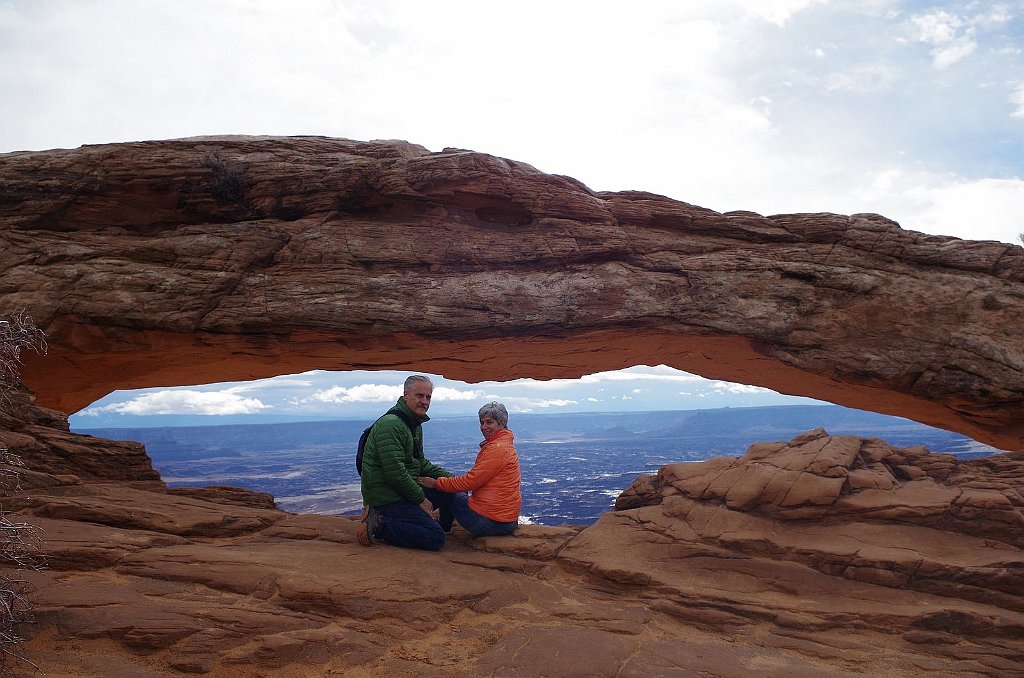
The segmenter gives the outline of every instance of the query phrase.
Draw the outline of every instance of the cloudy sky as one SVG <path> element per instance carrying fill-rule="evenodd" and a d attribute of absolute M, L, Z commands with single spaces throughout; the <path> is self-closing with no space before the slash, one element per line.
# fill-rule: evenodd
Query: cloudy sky
<path fill-rule="evenodd" d="M 72 426 L 77 429 L 120 427 L 211 424 L 340 418 L 373 419 L 397 401 L 407 372 L 335 372 L 317 371 L 256 381 L 171 389 L 154 388 L 128 392 L 116 392 L 71 417 Z M 579 379 L 531 380 L 469 384 L 430 374 L 435 386 L 429 415 L 435 417 L 474 415 L 485 402 L 500 400 L 511 413 L 641 411 L 791 404 L 821 404 L 809 399 L 782 395 L 761 387 L 711 380 L 665 367 L 638 366 L 624 370 L 594 374 Z"/>
<path fill-rule="evenodd" d="M 647 190 L 720 211 L 881 213 L 911 230 L 1016 244 L 1024 229 L 1024 1 L 762 0 L 463 2 L 300 0 L 0 0 L 0 152 L 70 148 L 85 144 L 222 134 L 323 135 L 357 139 L 398 138 L 436 150 L 456 146 L 528 162 L 543 171 L 573 176 L 596 190 Z M 107 417 L 136 417 L 147 411 L 284 414 L 289 409 L 334 406 L 336 413 L 393 393 L 401 375 L 316 373 L 251 384 L 118 394 L 95 405 Z M 677 407 L 759 403 L 779 396 L 653 368 L 563 383 L 445 384 L 453 392 L 435 403 L 437 412 L 460 403 L 470 412 L 482 394 L 524 399 L 521 406 L 553 410 L 669 399 Z"/>

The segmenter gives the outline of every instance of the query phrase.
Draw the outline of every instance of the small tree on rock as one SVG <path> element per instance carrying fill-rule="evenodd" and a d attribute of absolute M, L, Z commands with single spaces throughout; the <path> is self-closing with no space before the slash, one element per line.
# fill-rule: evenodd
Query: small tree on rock
<path fill-rule="evenodd" d="M 21 574 L 26 570 L 40 570 L 41 562 L 37 556 L 39 541 L 39 530 L 7 510 L 3 503 L 19 489 L 19 469 L 23 466 L 20 458 L 12 453 L 0 441 L 0 541 L 0 674 L 11 673 L 10 661 L 13 657 L 30 664 L 20 652 L 20 646 L 24 639 L 18 634 L 18 626 L 31 621 L 31 606 L 26 597 L 31 585 Z M 0 320 L 0 408 L 8 402 L 7 393 L 19 381 L 22 350 L 46 351 L 45 335 L 23 314 L 16 314 Z"/>

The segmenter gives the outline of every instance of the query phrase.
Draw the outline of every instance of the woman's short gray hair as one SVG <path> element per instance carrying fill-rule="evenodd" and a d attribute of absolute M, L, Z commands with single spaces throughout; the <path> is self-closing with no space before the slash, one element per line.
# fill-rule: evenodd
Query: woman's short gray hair
<path fill-rule="evenodd" d="M 507 428 L 508 420 L 508 413 L 504 405 L 496 401 L 492 401 L 479 409 L 478 414 L 480 418 L 489 417 L 493 419 L 503 428 Z"/>

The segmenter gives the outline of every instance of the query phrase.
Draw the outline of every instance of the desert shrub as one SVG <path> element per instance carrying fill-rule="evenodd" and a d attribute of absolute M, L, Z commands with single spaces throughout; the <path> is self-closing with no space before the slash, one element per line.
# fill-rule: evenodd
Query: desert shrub
<path fill-rule="evenodd" d="M 20 647 L 24 640 L 18 629 L 32 620 L 32 605 L 27 596 L 31 591 L 31 584 L 25 577 L 26 571 L 39 571 L 43 564 L 38 555 L 40 536 L 38 528 L 26 522 L 18 514 L 7 512 L 0 503 L 0 562 L 4 566 L 0 573 L 0 673 L 8 674 L 13 660 L 31 664 L 21 651 Z M 18 470 L 22 465 L 20 458 L 12 454 L 4 447 L 0 446 L 0 493 L 6 498 L 18 490 L 19 476 Z"/>
<path fill-rule="evenodd" d="M 6 394 L 9 389 L 17 382 L 20 376 L 21 355 L 23 351 L 28 349 L 46 352 L 45 334 L 33 324 L 31 318 L 21 313 L 17 313 L 0 320 L 0 393 Z"/>
<path fill-rule="evenodd" d="M 10 497 L 19 489 L 21 460 L 0 443 L 0 673 L 10 674 L 12 659 L 31 664 L 19 650 L 24 639 L 18 632 L 18 628 L 32 620 L 32 606 L 26 595 L 30 592 L 30 583 L 25 576 L 26 571 L 38 570 L 43 566 L 38 554 L 40 534 L 38 529 L 8 510 Z M 0 320 L 0 396 L 0 408 L 9 403 L 7 392 L 19 381 L 22 350 L 46 351 L 45 335 L 23 314 L 16 314 Z"/>
<path fill-rule="evenodd" d="M 218 152 L 210 152 L 203 158 L 203 165 L 210 170 L 209 187 L 211 194 L 218 203 L 224 205 L 240 203 L 245 199 L 246 182 L 242 172 L 238 167 L 228 162 Z"/>

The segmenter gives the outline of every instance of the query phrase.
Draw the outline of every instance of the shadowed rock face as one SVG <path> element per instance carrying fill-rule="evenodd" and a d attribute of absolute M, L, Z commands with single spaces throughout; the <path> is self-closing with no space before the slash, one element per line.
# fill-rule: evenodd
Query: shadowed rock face
<path fill-rule="evenodd" d="M 24 310 L 49 334 L 50 354 L 29 363 L 24 377 L 42 405 L 73 413 L 113 389 L 246 379 L 313 369 L 417 369 L 465 380 L 568 377 L 638 364 L 665 364 L 691 372 L 905 417 L 966 434 L 1003 449 L 1024 449 L 1024 346 L 1019 333 L 1024 310 L 1024 249 L 1007 244 L 971 242 L 910 232 L 877 215 L 719 213 L 645 192 L 595 193 L 570 178 L 542 173 L 525 164 L 452 148 L 436 154 L 404 142 L 358 142 L 338 139 L 224 137 L 111 145 L 0 155 L 0 313 Z"/>

